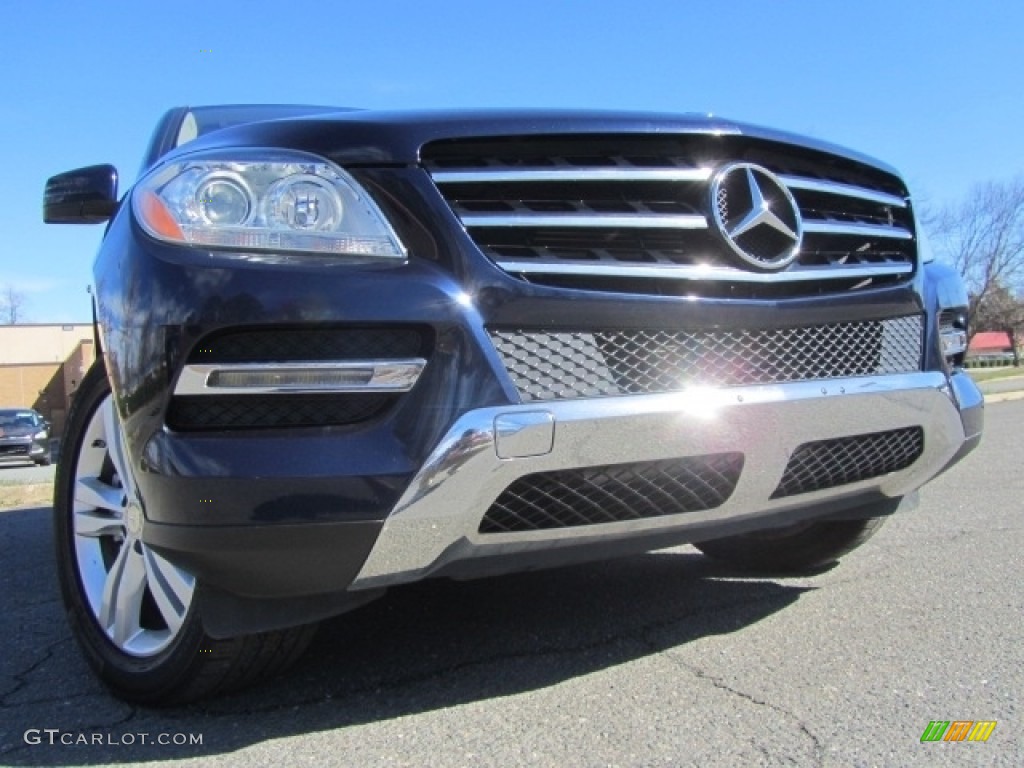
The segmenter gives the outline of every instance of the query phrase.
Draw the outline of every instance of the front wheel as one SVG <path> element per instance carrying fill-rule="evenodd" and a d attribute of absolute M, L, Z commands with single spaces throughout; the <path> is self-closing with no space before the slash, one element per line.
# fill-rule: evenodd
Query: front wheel
<path fill-rule="evenodd" d="M 302 653 L 312 637 L 314 626 L 221 640 L 211 639 L 203 629 L 197 606 L 204 586 L 193 576 L 145 544 L 145 508 L 125 447 L 122 428 L 102 362 L 98 361 L 84 378 L 73 405 L 64 444 L 66 459 L 58 463 L 54 502 L 56 555 L 62 596 L 72 630 L 94 672 L 120 697 L 140 703 L 162 705 L 183 703 L 244 686 L 258 678 L 283 670 Z"/>
<path fill-rule="evenodd" d="M 744 569 L 770 572 L 789 573 L 809 572 L 831 563 L 862 544 L 877 532 L 885 521 L 884 517 L 832 520 L 805 522 L 782 528 L 759 531 L 695 543 L 694 546 L 710 557 Z"/>

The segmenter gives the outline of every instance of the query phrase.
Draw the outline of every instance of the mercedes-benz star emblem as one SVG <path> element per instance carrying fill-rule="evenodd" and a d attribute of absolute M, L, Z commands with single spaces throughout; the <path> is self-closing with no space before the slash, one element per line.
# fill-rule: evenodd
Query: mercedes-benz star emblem
<path fill-rule="evenodd" d="M 778 271 L 789 265 L 798 255 L 803 233 L 799 209 L 792 195 L 780 179 L 763 167 L 749 163 L 735 163 L 722 168 L 716 175 L 711 186 L 711 208 L 719 231 L 734 253 L 742 259 L 744 265 L 765 271 Z"/>

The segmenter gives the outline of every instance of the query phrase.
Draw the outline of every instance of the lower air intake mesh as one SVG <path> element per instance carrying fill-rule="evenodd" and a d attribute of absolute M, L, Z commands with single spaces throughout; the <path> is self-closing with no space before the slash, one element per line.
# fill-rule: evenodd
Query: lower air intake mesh
<path fill-rule="evenodd" d="M 744 461 L 741 453 L 726 453 L 678 459 L 591 467 L 532 474 L 518 479 L 503 492 L 488 510 L 479 527 L 481 533 L 517 532 L 564 528 L 634 520 L 712 509 L 721 505 L 731 496 L 739 479 Z"/>
<path fill-rule="evenodd" d="M 921 317 L 910 316 L 893 319 L 839 323 L 793 328 L 740 330 L 638 330 L 574 332 L 491 329 L 489 334 L 524 402 L 678 391 L 693 386 L 728 387 L 920 371 L 921 351 Z"/>
<path fill-rule="evenodd" d="M 293 361 L 333 361 L 359 359 L 405 358 L 427 356 L 430 333 L 416 326 L 388 327 L 325 329 L 293 329 L 229 330 L 205 338 L 190 355 L 189 362 L 210 363 L 282 362 Z"/>
<path fill-rule="evenodd" d="M 338 426 L 359 423 L 373 418 L 395 402 L 394 395 L 377 393 L 337 395 L 310 395 L 182 396 L 173 398 L 167 416 L 168 427 L 182 431 L 226 429 L 259 429 L 293 427 Z"/>
<path fill-rule="evenodd" d="M 919 426 L 901 429 L 801 444 L 792 455 L 782 479 L 771 498 L 781 498 L 834 487 L 877 477 L 907 468 L 919 458 L 924 448 L 923 430 Z"/>

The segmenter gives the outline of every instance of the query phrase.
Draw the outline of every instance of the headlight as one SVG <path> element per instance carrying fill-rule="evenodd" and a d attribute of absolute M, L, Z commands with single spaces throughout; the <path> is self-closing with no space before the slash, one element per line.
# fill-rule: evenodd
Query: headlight
<path fill-rule="evenodd" d="M 33 437 L 33 439 L 38 440 L 46 439 L 48 436 L 47 430 L 43 430 L 36 433 Z"/>
<path fill-rule="evenodd" d="M 407 253 L 372 198 L 347 173 L 322 159 L 300 153 L 267 150 L 232 153 L 199 153 L 158 169 L 141 180 L 133 190 L 133 210 L 145 230 L 155 238 L 181 244 L 248 251 L 287 251 L 350 256 L 357 260 L 403 260 Z"/>

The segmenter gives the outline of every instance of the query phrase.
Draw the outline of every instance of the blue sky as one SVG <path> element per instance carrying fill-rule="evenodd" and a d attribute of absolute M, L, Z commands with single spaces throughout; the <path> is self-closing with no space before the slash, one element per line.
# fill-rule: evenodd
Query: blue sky
<path fill-rule="evenodd" d="M 555 0 L 517 2 L 382 0 L 376 2 L 259 0 L 51 2 L 7 3 L 0 12 L 0 169 L 0 223 L 6 236 L 0 251 L 0 287 L 10 283 L 26 295 L 29 322 L 86 321 L 90 315 L 86 288 L 103 227 L 42 225 L 41 194 L 47 176 L 76 167 L 110 161 L 121 171 L 123 188 L 133 181 L 150 131 L 163 111 L 172 105 L 241 102 L 314 103 L 386 108 L 496 106 L 584 107 L 707 112 L 816 136 L 874 155 L 901 169 L 917 199 L 940 204 L 960 199 L 979 181 L 1010 179 L 1024 168 L 1021 144 L 1024 119 L 1024 4 L 1016 0 L 718 0 L 603 1 Z"/>

